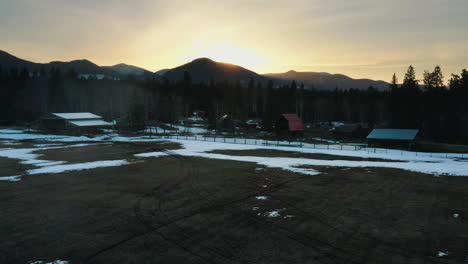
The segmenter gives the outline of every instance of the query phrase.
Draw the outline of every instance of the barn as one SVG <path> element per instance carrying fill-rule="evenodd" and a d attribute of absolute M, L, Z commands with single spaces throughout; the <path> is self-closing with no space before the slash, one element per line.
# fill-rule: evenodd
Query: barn
<path fill-rule="evenodd" d="M 287 136 L 285 135 L 294 136 L 300 134 L 302 134 L 304 130 L 304 127 L 302 119 L 296 114 L 288 113 L 290 114 L 282 114 L 280 118 L 275 122 L 275 128 L 277 135 L 282 136 Z"/>
<path fill-rule="evenodd" d="M 393 146 L 406 147 L 411 148 L 420 130 L 414 129 L 373 129 L 367 137 L 368 143 L 369 145 L 378 146 Z"/>
<path fill-rule="evenodd" d="M 41 117 L 41 125 L 42 129 L 55 132 L 62 133 L 69 133 L 71 132 L 76 134 L 87 133 L 94 133 L 98 132 L 98 129 L 112 126 L 112 123 L 104 121 L 102 117 L 88 112 L 82 112 L 80 113 L 51 113 Z"/>

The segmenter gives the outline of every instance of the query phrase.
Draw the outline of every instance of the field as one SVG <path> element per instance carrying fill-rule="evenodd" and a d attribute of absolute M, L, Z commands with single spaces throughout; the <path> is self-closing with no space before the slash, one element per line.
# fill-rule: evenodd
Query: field
<path fill-rule="evenodd" d="M 89 139 L 47 136 L 0 130 L 0 180 L 0 263 L 24 263 L 60 260 L 76 263 L 466 263 L 468 259 L 468 180 L 468 162 L 461 160 L 358 153 L 314 152 L 304 150 L 199 142 L 134 138 Z"/>

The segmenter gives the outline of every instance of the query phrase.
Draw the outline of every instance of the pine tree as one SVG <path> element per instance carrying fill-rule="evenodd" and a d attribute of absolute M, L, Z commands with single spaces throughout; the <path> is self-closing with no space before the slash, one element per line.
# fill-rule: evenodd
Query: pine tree
<path fill-rule="evenodd" d="M 418 85 L 418 81 L 416 78 L 415 71 L 412 65 L 410 65 L 405 75 L 402 87 L 409 90 L 417 90 L 419 89 Z"/>
<path fill-rule="evenodd" d="M 443 88 L 444 86 L 444 80 L 443 82 L 444 77 L 441 70 L 440 66 L 436 66 L 432 74 L 433 84 L 435 88 Z"/>
<path fill-rule="evenodd" d="M 395 73 L 394 73 L 392 77 L 391 84 L 390 82 L 390 87 L 391 91 L 396 91 L 394 90 L 398 89 L 398 80 Z"/>
<path fill-rule="evenodd" d="M 431 91 L 435 89 L 439 90 L 445 87 L 444 84 L 444 80 L 443 82 L 444 77 L 442 73 L 440 66 L 436 66 L 433 72 L 428 72 L 430 71 L 425 70 L 423 76 L 423 82 L 425 86 L 425 90 L 427 91 Z"/>
<path fill-rule="evenodd" d="M 416 77 L 415 71 L 412 65 L 410 65 L 405 75 L 402 87 L 402 93 L 399 97 L 399 103 L 401 106 L 401 113 L 399 123 L 402 128 L 419 128 L 420 124 L 420 104 L 419 97 L 420 93 L 418 81 Z"/>

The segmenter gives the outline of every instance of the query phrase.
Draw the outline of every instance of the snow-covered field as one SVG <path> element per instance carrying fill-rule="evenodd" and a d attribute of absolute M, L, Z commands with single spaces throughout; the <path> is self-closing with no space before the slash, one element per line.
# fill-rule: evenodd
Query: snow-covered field
<path fill-rule="evenodd" d="M 435 156 L 423 155 L 407 151 L 380 149 L 373 152 L 365 149 L 357 150 L 352 148 L 346 149 L 299 147 L 283 146 L 288 142 L 281 142 L 277 146 L 257 144 L 257 141 L 240 139 L 236 142 L 247 144 L 238 144 L 219 142 L 216 138 L 205 141 L 200 138 L 194 138 L 198 141 L 178 138 L 130 137 L 123 137 L 116 134 L 105 135 L 92 138 L 57 135 L 50 135 L 31 133 L 16 129 L 0 129 L 0 143 L 6 147 L 0 149 L 0 157 L 19 160 L 23 164 L 34 165 L 36 168 L 25 171 L 24 175 L 47 174 L 114 166 L 122 166 L 132 163 L 126 160 L 110 160 L 71 164 L 64 161 L 53 161 L 40 159 L 41 154 L 36 154 L 35 151 L 65 148 L 76 148 L 100 144 L 111 144 L 115 142 L 153 142 L 169 141 L 179 143 L 183 148 L 170 151 L 176 155 L 199 157 L 214 159 L 253 162 L 261 166 L 277 168 L 310 175 L 319 174 L 316 170 L 299 167 L 306 166 L 362 167 L 395 168 L 436 175 L 459 176 L 468 176 L 468 162 L 459 159 L 460 154 L 452 154 L 446 153 Z M 252 150 L 255 149 L 265 149 L 315 154 L 325 154 L 339 156 L 344 156 L 343 159 L 329 160 L 302 158 L 243 156 L 207 153 L 214 150 Z M 164 152 L 150 152 L 148 153 L 140 153 L 133 155 L 138 159 L 154 158 L 169 155 Z M 346 160 L 346 157 L 375 158 L 390 161 L 356 161 Z M 23 175 L 0 176 L 0 180 L 13 181 L 19 181 Z M 32 140 L 34 147 L 23 148 L 19 147 L 24 140 Z"/>

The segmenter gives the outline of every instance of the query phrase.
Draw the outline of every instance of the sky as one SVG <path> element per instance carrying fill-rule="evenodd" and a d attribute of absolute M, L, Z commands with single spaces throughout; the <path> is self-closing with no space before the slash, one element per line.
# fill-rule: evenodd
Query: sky
<path fill-rule="evenodd" d="M 284 72 L 289 70 L 326 72 L 346 74 L 354 78 L 368 78 L 389 81 L 394 72 L 401 81 L 404 73 L 410 64 L 414 66 L 420 78 L 424 70 L 432 70 L 436 65 L 440 65 L 447 80 L 451 73 L 460 73 L 462 68 L 468 68 L 468 0 L 323 0 L 167 0 L 40 0 L 0 0 L 0 48 L 18 57 L 36 62 L 65 61 L 77 59 L 87 59 L 101 66 L 125 63 L 145 68 L 151 71 L 175 67 L 200 57 L 208 57 L 215 60 L 237 64 L 260 73 Z"/>

